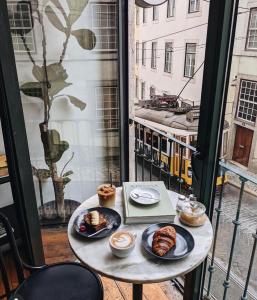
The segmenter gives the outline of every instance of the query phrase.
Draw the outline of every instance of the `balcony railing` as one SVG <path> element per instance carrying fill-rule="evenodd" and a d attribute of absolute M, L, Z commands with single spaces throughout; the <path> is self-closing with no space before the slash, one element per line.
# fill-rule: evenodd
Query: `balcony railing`
<path fill-rule="evenodd" d="M 257 263 L 254 264 L 257 240 L 257 204 L 249 200 L 245 188 L 247 182 L 257 185 L 257 179 L 228 163 L 219 161 L 220 169 L 217 176 L 216 186 L 219 193 L 217 193 L 213 207 L 212 221 L 214 229 L 214 240 L 212 249 L 206 262 L 207 270 L 204 287 L 204 299 L 239 299 L 243 300 L 250 299 L 252 300 L 257 299 L 257 286 L 256 282 L 257 272 Z M 135 118 L 134 122 L 135 138 L 134 142 L 135 146 L 134 150 L 135 156 L 135 181 L 142 180 L 163 180 L 167 188 L 186 194 L 192 192 L 192 172 L 190 159 L 192 154 L 196 149 L 193 145 L 183 141 L 195 141 L 194 139 L 181 135 L 175 137 L 151 125 L 143 119 Z M 229 182 L 231 174 L 240 180 L 240 185 L 238 188 L 230 187 Z M 248 234 L 241 230 L 241 215 L 247 226 Z M 253 206 L 252 214 L 252 218 L 247 219 L 248 212 Z M 225 252 L 230 253 L 227 255 L 220 255 Z M 175 281 L 175 284 L 179 284 L 180 290 L 182 285 Z M 223 213 L 223 207 L 228 209 Z M 254 275 L 255 281 L 250 278 Z M 251 237 L 249 240 L 249 231 Z M 243 244 L 247 241 L 247 245 Z M 235 267 L 237 264 L 238 270 Z"/>

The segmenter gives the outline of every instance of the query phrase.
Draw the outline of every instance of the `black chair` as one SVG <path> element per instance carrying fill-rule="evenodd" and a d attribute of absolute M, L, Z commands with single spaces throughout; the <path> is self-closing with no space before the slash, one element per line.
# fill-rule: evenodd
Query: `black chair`
<path fill-rule="evenodd" d="M 103 300 L 103 288 L 102 283 L 98 275 L 89 270 L 84 266 L 78 263 L 73 262 L 67 263 L 61 263 L 36 267 L 30 266 L 21 260 L 15 239 L 12 228 L 7 218 L 0 212 L 0 221 L 3 225 L 7 234 L 6 239 L 10 246 L 11 253 L 14 261 L 15 269 L 19 283 L 19 285 L 15 290 L 11 290 L 4 261 L 2 247 L 0 247 L 0 271 L 2 275 L 2 280 L 4 284 L 6 295 L 9 300 L 90 300 Z M 30 276 L 25 279 L 24 274 L 25 269 L 30 271 Z"/>

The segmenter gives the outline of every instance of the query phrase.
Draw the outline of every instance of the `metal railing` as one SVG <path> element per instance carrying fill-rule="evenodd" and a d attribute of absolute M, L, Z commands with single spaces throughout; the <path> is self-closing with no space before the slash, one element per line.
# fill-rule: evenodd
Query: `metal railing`
<path fill-rule="evenodd" d="M 242 264 L 248 265 L 247 269 L 240 276 L 240 285 L 234 280 L 233 263 L 236 245 L 241 242 L 237 240 L 240 233 L 241 216 L 242 210 L 246 214 L 243 207 L 245 194 L 245 183 L 250 182 L 257 185 L 257 178 L 226 162 L 220 160 L 219 181 L 219 194 L 216 195 L 213 214 L 214 238 L 213 246 L 206 263 L 208 275 L 205 279 L 205 292 L 204 299 L 215 299 L 215 296 L 219 299 L 238 299 L 245 300 L 249 299 L 253 300 L 257 298 L 249 289 L 250 280 L 253 270 L 256 251 L 257 239 L 257 196 L 256 199 L 256 223 L 250 225 L 256 226 L 256 230 L 252 235 L 253 238 L 249 257 L 242 257 Z M 169 190 L 174 188 L 180 193 L 184 193 L 183 186 L 184 181 L 182 175 L 183 154 L 185 149 L 189 149 L 192 153 L 196 151 L 196 148 L 179 140 L 168 134 L 151 126 L 144 121 L 144 120 L 134 120 L 135 136 L 135 180 L 146 180 L 146 172 L 148 172 L 148 176 L 147 180 L 163 180 Z M 222 218 L 223 207 L 225 199 L 224 196 L 228 173 L 232 173 L 240 179 L 240 185 L 237 190 L 239 195 L 237 200 L 236 195 L 232 196 L 229 194 L 225 197 L 232 197 L 231 203 L 236 211 L 231 210 L 230 215 L 231 220 L 226 221 L 226 226 L 234 225 L 231 234 L 225 233 L 227 242 L 232 242 L 227 248 L 229 255 L 222 267 L 217 262 L 217 252 L 220 246 L 219 235 L 224 228 L 220 227 L 224 225 Z M 219 271 L 222 268 L 222 276 L 224 276 L 223 285 L 217 286 L 217 280 L 215 280 L 215 287 L 213 287 L 213 282 L 215 270 Z M 179 164 L 178 169 L 179 171 L 176 176 L 171 170 L 174 163 L 174 154 L 175 148 L 178 150 Z M 168 150 L 165 154 L 167 157 L 167 163 L 163 163 L 162 152 L 163 137 L 167 140 Z M 236 297 L 229 295 L 229 290 L 231 286 L 231 279 L 241 290 L 236 293 Z M 153 136 L 158 137 L 158 150 L 154 145 Z M 145 131 L 150 137 L 148 141 L 145 140 Z M 172 178 L 175 185 L 171 186 Z M 154 156 L 154 150 L 157 155 Z M 221 292 L 221 286 L 224 290 Z M 219 291 L 217 296 L 217 288 Z"/>

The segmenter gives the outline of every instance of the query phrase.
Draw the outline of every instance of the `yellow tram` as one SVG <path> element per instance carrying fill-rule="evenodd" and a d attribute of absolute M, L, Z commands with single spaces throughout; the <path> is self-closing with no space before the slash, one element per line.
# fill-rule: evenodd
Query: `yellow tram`
<path fill-rule="evenodd" d="M 197 132 L 186 130 L 173 128 L 160 124 L 146 120 L 141 119 L 135 120 L 135 121 L 144 126 L 144 131 L 141 125 L 137 138 L 139 150 L 145 154 L 146 158 L 151 159 L 151 136 L 153 133 L 153 160 L 155 165 L 160 165 L 160 156 L 161 158 L 161 166 L 163 170 L 168 171 L 174 176 L 179 177 L 180 171 L 180 159 L 182 153 L 181 178 L 183 179 L 183 183 L 188 187 L 192 185 L 192 173 L 191 160 L 192 150 L 184 146 L 181 154 L 179 144 L 175 142 L 171 143 L 168 140 L 169 136 L 195 148 L 197 139 Z M 227 150 L 228 128 L 223 131 L 222 149 L 221 158 L 225 158 Z M 220 174 L 217 178 L 217 187 L 222 184 L 222 177 Z M 225 176 L 225 182 L 227 182 L 227 178 Z M 161 157 L 160 154 L 160 148 L 161 150 Z M 142 149 L 144 144 L 144 150 Z"/>

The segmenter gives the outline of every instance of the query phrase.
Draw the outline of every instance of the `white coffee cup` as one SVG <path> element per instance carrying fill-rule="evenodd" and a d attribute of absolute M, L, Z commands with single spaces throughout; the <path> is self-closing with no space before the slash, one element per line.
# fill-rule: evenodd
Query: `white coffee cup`
<path fill-rule="evenodd" d="M 112 234 L 109 240 L 109 244 L 112 252 L 114 255 L 120 258 L 124 258 L 128 256 L 133 250 L 135 246 L 136 238 L 136 234 L 128 231 L 122 230 L 124 231 L 119 231 Z"/>

